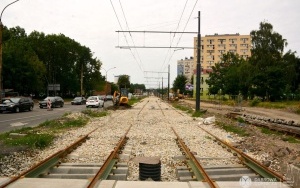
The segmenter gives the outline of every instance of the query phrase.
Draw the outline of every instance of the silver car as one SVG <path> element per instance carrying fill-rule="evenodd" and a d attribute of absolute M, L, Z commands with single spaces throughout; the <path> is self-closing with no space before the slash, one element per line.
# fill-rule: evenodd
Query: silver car
<path fill-rule="evenodd" d="M 100 107 L 104 107 L 104 100 L 101 100 L 99 96 L 90 96 L 86 101 L 86 105 L 87 109 L 89 107 L 95 107 L 99 108 Z"/>

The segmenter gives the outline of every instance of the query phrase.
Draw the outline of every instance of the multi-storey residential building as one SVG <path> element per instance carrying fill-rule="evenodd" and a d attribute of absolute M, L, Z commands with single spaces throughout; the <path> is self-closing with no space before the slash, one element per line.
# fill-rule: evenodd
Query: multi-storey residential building
<path fill-rule="evenodd" d="M 200 48 L 201 57 L 200 61 L 202 69 L 212 69 L 212 65 L 213 66 L 221 61 L 221 58 L 225 53 L 230 52 L 236 53 L 246 59 L 247 58 L 251 56 L 251 51 L 250 53 L 251 45 L 251 39 L 250 35 L 241 35 L 237 33 L 238 34 L 226 34 L 218 35 L 220 34 L 208 35 L 204 36 L 206 37 L 201 37 L 201 50 Z M 195 45 L 194 55 L 195 59 L 194 60 L 194 67 L 196 67 L 197 55 L 197 37 L 195 37 L 194 40 L 194 47 Z"/>
<path fill-rule="evenodd" d="M 194 61 L 193 57 L 190 57 L 190 59 L 186 57 L 185 59 L 178 60 L 177 63 L 177 75 L 182 75 L 186 76 L 187 80 L 187 81 L 191 83 L 192 79 L 192 77 L 194 73 L 195 66 L 194 65 Z"/>
<path fill-rule="evenodd" d="M 220 34 L 208 35 L 204 36 L 206 37 L 201 37 L 201 46 L 200 50 L 201 56 L 200 55 L 201 71 L 201 80 L 205 80 L 208 79 L 208 73 L 212 71 L 212 67 L 217 63 L 221 63 L 221 57 L 228 52 L 232 52 L 238 54 L 245 59 L 251 56 L 251 39 L 250 35 L 242 35 L 238 34 L 226 34 L 218 35 Z M 201 95 L 204 96 L 208 93 L 208 86 L 205 81 L 201 81 L 200 86 Z M 197 67 L 197 49 L 198 41 L 196 36 L 194 39 L 194 48 L 195 46 L 194 55 L 194 64 L 195 70 Z M 196 88 L 196 82 L 194 82 L 194 88 Z M 195 92 L 194 95 L 195 97 Z"/>

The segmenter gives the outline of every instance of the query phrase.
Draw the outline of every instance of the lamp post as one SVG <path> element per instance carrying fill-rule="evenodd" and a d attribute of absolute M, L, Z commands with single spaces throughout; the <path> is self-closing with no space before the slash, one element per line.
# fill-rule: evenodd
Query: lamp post
<path fill-rule="evenodd" d="M 0 18 L 0 102 L 2 99 L 3 88 L 2 77 L 2 63 L 3 65 L 2 60 L 2 39 L 3 25 L 1 20 L 2 16 L 3 13 L 6 8 L 14 3 L 15 3 L 20 0 L 17 0 L 13 2 L 4 7 L 4 8 L 1 13 Z"/>
<path fill-rule="evenodd" d="M 105 85 L 106 83 L 105 88 L 105 95 L 107 95 L 107 75 L 108 71 L 109 71 L 116 68 L 117 67 L 113 67 L 107 70 L 103 68 L 102 69 L 106 72 L 106 76 L 105 79 L 106 77 L 105 81 Z"/>

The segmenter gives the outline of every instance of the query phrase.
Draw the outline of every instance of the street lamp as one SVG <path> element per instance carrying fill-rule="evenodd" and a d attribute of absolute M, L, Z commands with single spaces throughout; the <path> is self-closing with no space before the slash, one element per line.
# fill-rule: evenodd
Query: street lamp
<path fill-rule="evenodd" d="M 3 25 L 1 20 L 2 16 L 3 13 L 6 8 L 14 3 L 15 3 L 20 0 L 17 0 L 13 2 L 4 7 L 4 8 L 1 13 L 0 18 L 0 102 L 2 99 L 3 88 L 2 77 L 2 39 Z"/>
<path fill-rule="evenodd" d="M 106 76 L 105 83 L 106 83 L 105 88 L 105 95 L 107 95 L 107 74 L 109 70 L 114 69 L 117 67 L 113 67 L 107 70 L 102 67 L 102 69 L 106 72 Z"/>

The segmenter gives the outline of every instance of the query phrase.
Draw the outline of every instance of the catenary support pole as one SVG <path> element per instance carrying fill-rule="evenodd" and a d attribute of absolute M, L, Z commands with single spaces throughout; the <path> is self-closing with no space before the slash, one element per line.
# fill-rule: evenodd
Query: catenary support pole
<path fill-rule="evenodd" d="M 162 101 L 163 99 L 163 92 L 164 94 L 163 85 L 163 76 L 162 79 Z"/>
<path fill-rule="evenodd" d="M 170 65 L 168 65 L 168 101 L 170 101 Z"/>
<path fill-rule="evenodd" d="M 201 73 L 201 69 L 200 56 L 201 56 L 200 52 L 201 42 L 200 25 L 200 11 L 198 11 L 198 28 L 197 45 L 197 68 L 196 85 L 196 111 L 200 111 L 200 85 Z"/>

